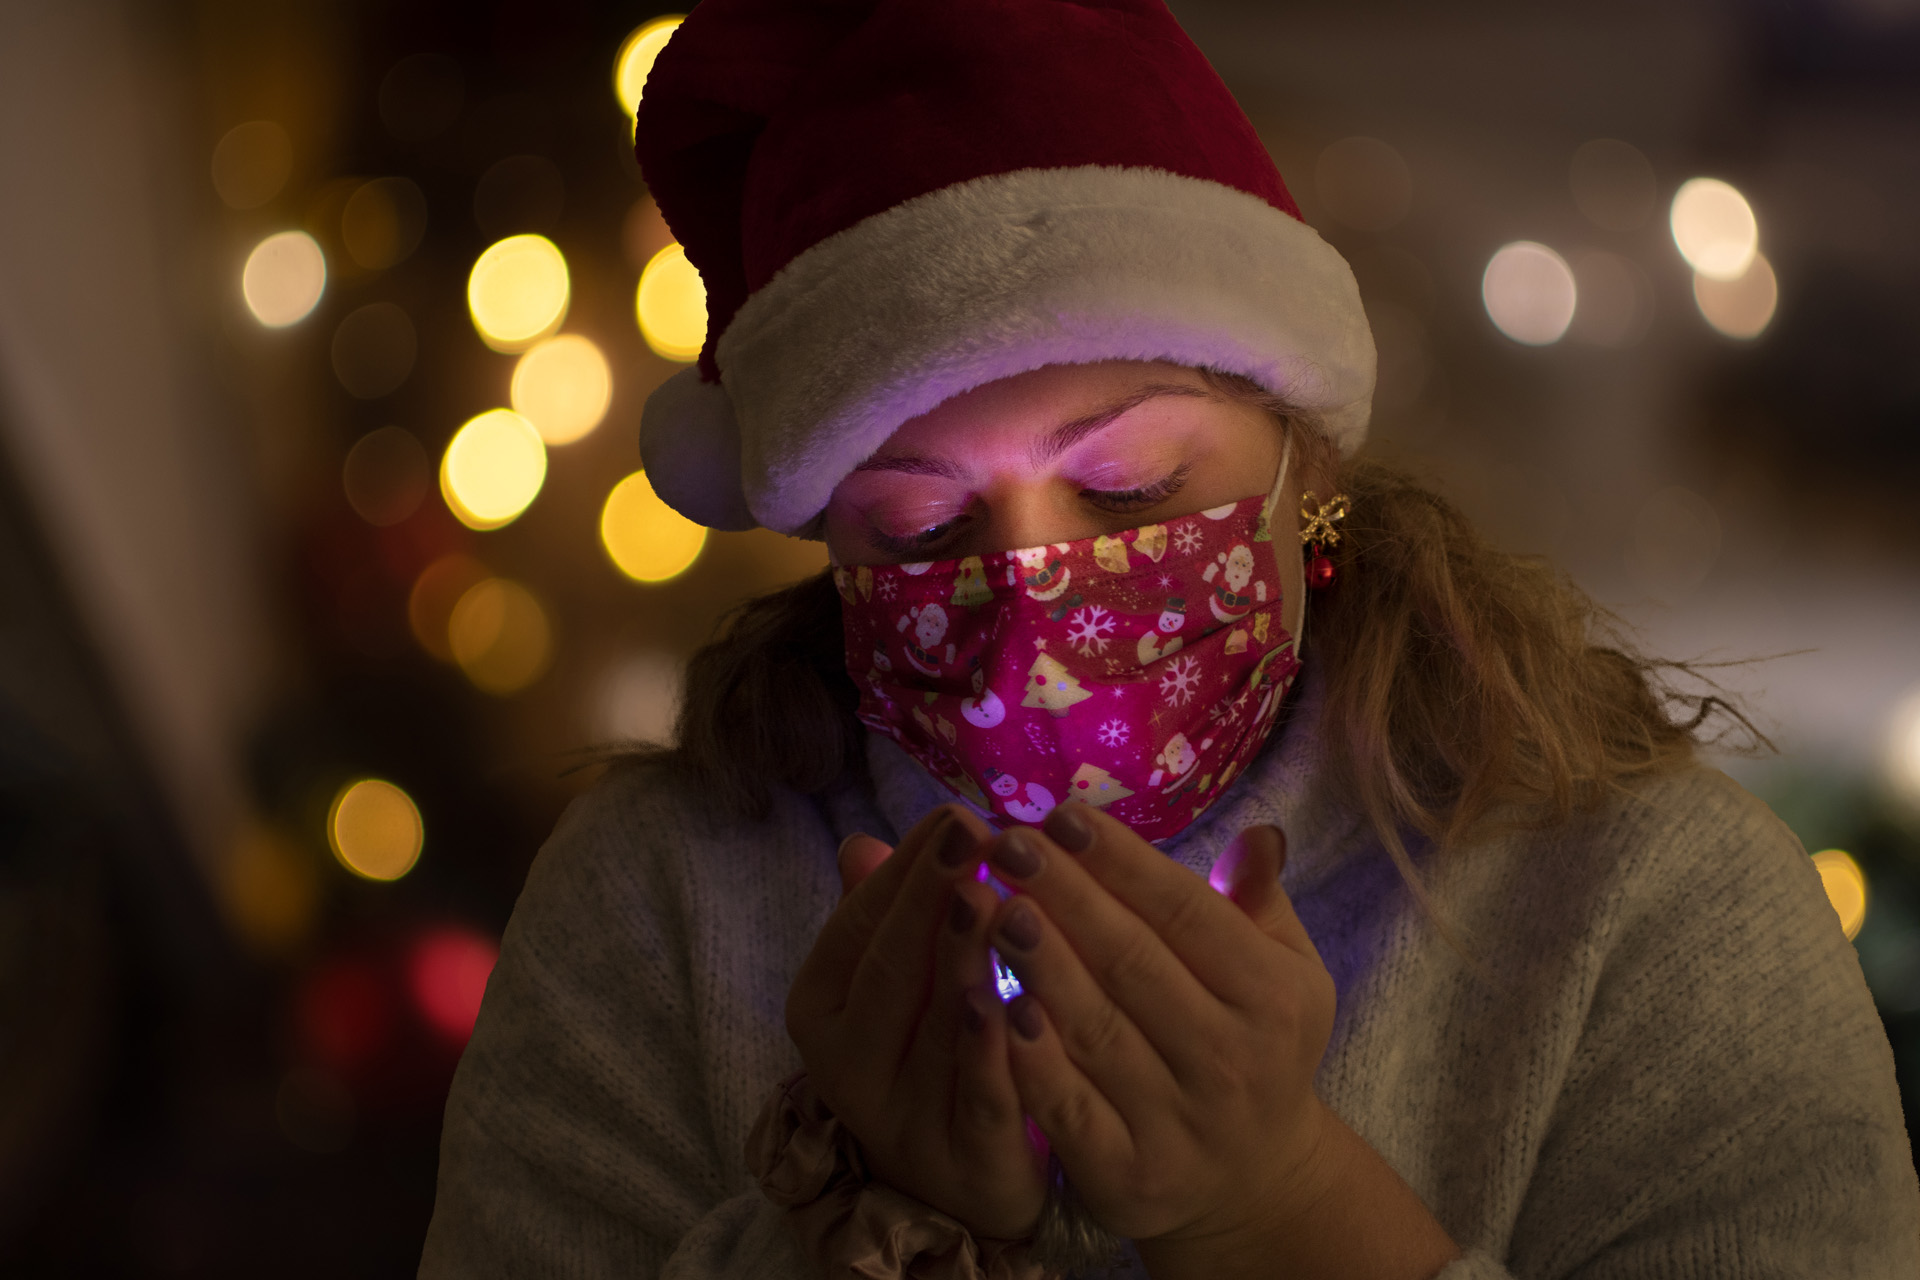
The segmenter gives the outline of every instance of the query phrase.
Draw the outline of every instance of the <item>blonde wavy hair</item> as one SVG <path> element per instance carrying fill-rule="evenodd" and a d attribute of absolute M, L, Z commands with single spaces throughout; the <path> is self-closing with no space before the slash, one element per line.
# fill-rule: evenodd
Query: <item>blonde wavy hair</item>
<path fill-rule="evenodd" d="M 1684 768 L 1704 738 L 1720 743 L 1733 730 L 1749 744 L 1771 746 L 1696 665 L 1653 659 L 1635 651 L 1618 621 L 1545 560 L 1496 549 L 1446 499 L 1401 471 L 1360 456 L 1343 461 L 1311 421 L 1243 377 L 1202 370 L 1218 395 L 1265 409 L 1293 439 L 1306 475 L 1323 477 L 1351 500 L 1335 559 L 1338 580 L 1313 603 L 1314 648 L 1327 685 L 1322 724 L 1337 779 L 1365 815 L 1420 905 L 1449 937 L 1408 851 L 1411 839 L 1443 852 L 1495 827 L 1551 827 L 1639 779 Z M 774 787 L 819 794 L 864 768 L 864 728 L 854 716 L 859 695 L 844 666 L 839 597 L 826 573 L 738 606 L 719 636 L 690 660 L 675 747 L 655 754 L 692 774 L 718 805 L 765 820 Z"/>

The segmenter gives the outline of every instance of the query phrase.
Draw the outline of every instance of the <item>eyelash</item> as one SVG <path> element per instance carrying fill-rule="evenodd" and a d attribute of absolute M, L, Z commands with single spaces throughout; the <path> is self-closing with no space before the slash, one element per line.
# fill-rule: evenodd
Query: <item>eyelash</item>
<path fill-rule="evenodd" d="M 1146 510 L 1170 498 L 1184 486 L 1190 470 L 1189 464 L 1182 464 L 1171 474 L 1153 484 L 1123 491 L 1081 490 L 1079 496 L 1118 511 Z M 963 514 L 954 519 L 906 537 L 898 537 L 873 529 L 869 529 L 869 542 L 886 554 L 905 556 L 928 550 L 943 541 L 969 517 Z"/>

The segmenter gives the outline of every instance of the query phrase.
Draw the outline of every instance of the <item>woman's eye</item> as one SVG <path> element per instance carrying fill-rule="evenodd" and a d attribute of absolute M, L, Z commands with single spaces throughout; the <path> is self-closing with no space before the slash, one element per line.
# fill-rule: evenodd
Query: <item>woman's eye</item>
<path fill-rule="evenodd" d="M 877 528 L 870 528 L 868 538 L 871 545 L 887 554 L 905 557 L 925 552 L 941 543 L 970 518 L 963 514 L 943 522 L 905 535 L 889 534 Z"/>
<path fill-rule="evenodd" d="M 1177 493 L 1186 481 L 1190 469 L 1187 464 L 1182 464 L 1172 474 L 1152 484 L 1124 490 L 1083 489 L 1080 494 L 1082 498 L 1107 508 L 1122 511 L 1143 510 L 1159 504 Z"/>

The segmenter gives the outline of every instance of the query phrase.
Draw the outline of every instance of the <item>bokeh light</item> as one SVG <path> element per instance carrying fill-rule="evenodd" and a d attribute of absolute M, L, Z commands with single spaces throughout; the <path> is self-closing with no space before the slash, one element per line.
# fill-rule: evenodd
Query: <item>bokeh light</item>
<path fill-rule="evenodd" d="M 439 479 L 443 497 L 452 513 L 466 526 L 479 530 L 498 528 L 516 519 L 537 496 L 545 480 L 547 464 L 545 447 L 537 430 L 522 416 L 507 409 L 495 409 L 472 418 L 456 432 L 443 455 Z"/>
<path fill-rule="evenodd" d="M 1593 224 L 1609 231 L 1630 232 L 1645 226 L 1654 214 L 1658 199 L 1657 179 L 1651 164 L 1639 149 L 1621 140 L 1605 138 L 1588 141 L 1574 152 L 1569 167 L 1569 187 L 1577 207 Z"/>
<path fill-rule="evenodd" d="M 223 202 L 236 211 L 257 208 L 274 198 L 284 187 L 291 173 L 293 156 L 292 145 L 283 128 L 275 122 L 262 120 L 244 123 L 228 131 L 216 146 L 212 160 L 212 181 Z"/>
<path fill-rule="evenodd" d="M 1655 289 L 1647 273 L 1630 258 L 1616 253 L 1592 249 L 1575 253 L 1570 263 L 1576 283 L 1577 307 L 1566 336 L 1570 340 L 1605 348 L 1631 347 L 1645 337 L 1652 323 L 1655 307 Z"/>
<path fill-rule="evenodd" d="M 679 514 L 657 496 L 644 472 L 635 472 L 619 482 L 609 495 L 602 512 L 600 528 L 602 543 L 616 566 L 630 579 L 648 583 L 667 581 L 686 571 L 697 559 L 706 542 L 707 529 Z"/>
<path fill-rule="evenodd" d="M 307 939 L 314 923 L 319 900 L 319 882 L 314 866 L 293 842 L 272 828 L 251 823 L 244 829 L 229 858 L 222 878 L 223 900 L 240 936 L 258 953 L 276 955 L 291 951 Z"/>
<path fill-rule="evenodd" d="M 1887 725 L 1884 747 L 1884 775 L 1896 798 L 1916 813 L 1920 813 L 1920 686 L 1915 686 L 1896 703 Z"/>
<path fill-rule="evenodd" d="M 549 667 L 553 650 L 552 633 L 546 610 L 532 593 L 519 584 L 503 578 L 488 578 L 468 589 L 454 606 L 448 623 L 448 643 L 455 660 L 469 680 L 484 692 L 502 696 L 516 693 L 537 681 Z"/>
<path fill-rule="evenodd" d="M 704 342 L 707 323 L 706 294 L 703 281 L 679 244 L 671 244 L 656 254 L 643 269 L 636 294 L 636 316 L 643 337 L 654 352 L 672 361 L 687 362 L 697 358 Z"/>
<path fill-rule="evenodd" d="M 684 19 L 684 15 L 664 15 L 653 19 L 631 32 L 622 44 L 615 59 L 614 84 L 615 94 L 628 118 L 634 117 L 641 99 L 646 80 L 659 54 Z"/>
<path fill-rule="evenodd" d="M 343 388 L 358 399 L 377 399 L 390 394 L 403 384 L 411 372 L 417 352 L 417 340 L 413 324 L 404 310 L 389 301 L 369 303 L 348 314 L 336 329 L 331 349 L 332 366 Z"/>
<path fill-rule="evenodd" d="M 422 570 L 408 593 L 408 625 L 417 643 L 430 655 L 443 662 L 452 663 L 456 661 L 449 639 L 450 624 L 454 609 L 469 589 L 493 575 L 485 564 L 471 556 L 455 553 L 440 557 Z"/>
<path fill-rule="evenodd" d="M 1493 255 L 1482 278 L 1483 301 L 1489 316 L 1502 333 L 1518 343 L 1537 346 L 1555 343 L 1565 334 L 1575 315 L 1578 292 L 1573 272 L 1561 256 L 1546 245 L 1525 241 L 1507 244 Z"/>
<path fill-rule="evenodd" d="M 328 816 L 328 841 L 338 861 L 357 876 L 375 881 L 393 881 L 405 875 L 416 864 L 423 845 L 424 831 L 420 814 L 411 797 L 402 788 L 381 779 L 367 778 L 348 783 L 335 797 Z"/>
<path fill-rule="evenodd" d="M 288 231 L 271 235 L 259 243 L 248 256 L 242 275 L 242 293 L 248 309 L 261 324 L 273 329 L 289 326 L 305 318 L 316 306 L 324 293 L 327 272 L 324 254 L 315 240 L 303 231 Z"/>
<path fill-rule="evenodd" d="M 1758 337 L 1770 324 L 1779 305 L 1778 281 L 1770 262 L 1763 254 L 1754 253 L 1744 274 L 1730 280 L 1718 279 L 1701 272 L 1695 272 L 1693 292 L 1701 314 L 1715 330 L 1731 338 L 1748 340 Z"/>
<path fill-rule="evenodd" d="M 1717 280 L 1732 280 L 1744 275 L 1758 250 L 1758 223 L 1749 202 L 1736 188 L 1721 180 L 1701 177 L 1689 180 L 1679 189 L 1672 204 L 1670 219 L 1672 236 L 1682 256 L 1696 272 Z"/>
<path fill-rule="evenodd" d="M 671 741 L 683 674 L 682 663 L 670 651 L 644 650 L 629 655 L 610 666 L 591 687 L 587 719 L 595 738 L 604 741 L 637 741 L 665 743 Z"/>
<path fill-rule="evenodd" d="M 395 525 L 411 516 L 419 507 L 432 485 L 432 463 L 424 447 L 412 433 L 395 425 L 370 432 L 355 443 L 346 456 L 342 473 L 343 487 L 350 506 L 367 523 L 381 527 Z"/>
<path fill-rule="evenodd" d="M 495 350 L 519 351 L 556 332 L 564 320 L 570 297 L 570 282 L 565 258 L 552 242 L 541 235 L 521 234 L 498 241 L 482 253 L 469 274 L 468 301 L 471 318 L 482 339 Z"/>
<path fill-rule="evenodd" d="M 388 979 L 372 961 L 356 956 L 331 960 L 306 979 L 295 1000 L 295 1026 L 302 1050 L 333 1070 L 350 1074 L 382 1055 L 393 1037 L 395 1010 Z"/>
<path fill-rule="evenodd" d="M 595 343 L 583 336 L 569 334 L 548 339 L 519 356 L 512 379 L 510 397 L 513 410 L 529 420 L 547 445 L 568 444 L 585 436 L 597 426 L 607 413 L 612 391 L 611 373 L 606 359 Z"/>
<path fill-rule="evenodd" d="M 419 246 L 427 228 L 427 207 L 424 195 L 413 181 L 398 176 L 369 181 L 357 188 L 344 204 L 341 217 L 343 243 L 354 263 L 369 270 L 383 270 L 406 260 Z"/>
<path fill-rule="evenodd" d="M 1852 940 L 1859 932 L 1866 916 L 1868 897 L 1865 876 L 1856 861 L 1847 853 L 1838 849 L 1829 849 L 1813 855 L 1813 862 L 1820 875 L 1824 889 L 1847 937 Z"/>
<path fill-rule="evenodd" d="M 407 980 L 411 996 L 427 1024 L 452 1043 L 463 1044 L 470 1038 L 490 976 L 499 956 L 498 942 L 466 929 L 446 927 L 429 931 L 414 944 L 407 963 Z"/>
<path fill-rule="evenodd" d="M 1412 177 L 1406 162 L 1391 145 L 1371 137 L 1352 137 L 1333 143 L 1320 154 L 1315 171 L 1315 186 L 1321 201 L 1330 217 L 1356 229 L 1375 232 L 1387 230 L 1403 221 L 1411 207 Z"/>

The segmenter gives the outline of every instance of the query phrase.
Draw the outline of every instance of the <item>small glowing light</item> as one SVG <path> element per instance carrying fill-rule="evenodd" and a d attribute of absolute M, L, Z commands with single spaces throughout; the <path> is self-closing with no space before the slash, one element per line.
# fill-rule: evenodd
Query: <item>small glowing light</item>
<path fill-rule="evenodd" d="M 1024 993 L 1023 986 L 1011 967 L 995 952 L 992 956 L 995 974 L 995 982 L 997 993 L 1002 1002 L 1010 1002 Z"/>
<path fill-rule="evenodd" d="M 443 928 L 429 933 L 415 944 L 407 966 L 408 985 L 416 1005 L 429 1025 L 452 1043 L 463 1044 L 469 1039 L 478 1016 L 489 977 L 498 959 L 499 947 L 495 941 L 463 929 Z"/>
<path fill-rule="evenodd" d="M 1829 900 L 1839 919 L 1846 936 L 1851 939 L 1857 936 L 1864 922 L 1867 908 L 1867 886 L 1863 872 L 1855 860 L 1846 852 L 1836 849 L 1828 849 L 1812 856 Z"/>
<path fill-rule="evenodd" d="M 621 46 L 615 60 L 614 87 L 617 98 L 629 119 L 635 116 L 647 78 L 659 54 L 684 19 L 684 15 L 665 15 L 649 21 L 629 34 Z"/>
<path fill-rule="evenodd" d="M 253 121 L 236 126 L 225 134 L 215 148 L 212 161 L 212 181 L 223 202 L 235 210 L 253 209 L 267 203 L 282 190 L 291 173 L 293 156 L 291 143 L 282 127 L 271 121 Z"/>
<path fill-rule="evenodd" d="M 343 488 L 349 503 L 360 517 L 375 526 L 386 527 L 402 522 L 416 511 L 432 484 L 432 466 L 425 449 L 411 433 L 400 427 L 390 425 L 363 436 L 348 452 L 342 471 Z"/>
<path fill-rule="evenodd" d="M 417 185 L 405 178 L 391 177 L 364 183 L 348 198 L 341 213 L 342 238 L 350 257 L 360 266 L 369 270 L 383 270 L 404 261 L 419 245 L 427 227 L 427 208 L 424 196 Z"/>
<path fill-rule="evenodd" d="M 1778 281 L 1769 261 L 1763 254 L 1754 253 L 1744 274 L 1734 279 L 1718 279 L 1697 271 L 1694 278 L 1694 296 L 1702 315 L 1717 331 L 1731 338 L 1749 340 L 1758 337 L 1771 322 L 1778 307 Z"/>
<path fill-rule="evenodd" d="M 489 578 L 469 588 L 455 605 L 448 623 L 448 644 L 457 662 L 470 681 L 484 692 L 502 696 L 518 692 L 538 680 L 547 671 L 552 655 L 552 632 L 545 609 L 526 588 L 505 578 Z"/>
<path fill-rule="evenodd" d="M 1916 686 L 1901 698 L 1888 722 L 1884 752 L 1884 769 L 1887 780 L 1897 797 L 1908 806 L 1920 811 L 1920 686 Z"/>
<path fill-rule="evenodd" d="M 604 506 L 600 524 L 601 540 L 614 564 L 630 579 L 648 583 L 670 580 L 687 570 L 699 556 L 708 536 L 706 528 L 677 513 L 655 494 L 644 472 L 636 472 L 621 480 L 612 490 Z"/>
<path fill-rule="evenodd" d="M 672 361 L 687 362 L 697 358 L 704 342 L 707 324 L 706 293 L 703 281 L 679 244 L 675 243 L 656 253 L 643 269 L 636 294 L 636 315 L 642 334 L 652 351 Z"/>
<path fill-rule="evenodd" d="M 443 455 L 439 478 L 442 495 L 453 514 L 471 529 L 484 530 L 501 527 L 517 518 L 537 496 L 544 482 L 547 465 L 545 446 L 533 424 L 511 410 L 495 409 L 474 417 L 456 432 Z"/>
<path fill-rule="evenodd" d="M 1758 250 L 1758 224 L 1749 202 L 1736 188 L 1716 178 L 1693 178 L 1681 186 L 1671 206 L 1670 224 L 1673 238 L 1682 256 L 1696 272 L 1716 280 L 1732 280 L 1744 275 Z"/>
<path fill-rule="evenodd" d="M 419 574 L 409 593 L 408 618 L 411 632 L 423 649 L 440 661 L 451 663 L 456 661 L 449 639 L 449 629 L 454 608 L 469 589 L 492 576 L 486 565 L 471 557 L 455 553 L 437 559 Z"/>
<path fill-rule="evenodd" d="M 1371 137 L 1352 137 L 1331 144 L 1318 158 L 1315 174 L 1317 191 L 1330 216 L 1361 231 L 1385 231 L 1402 222 L 1411 207 L 1412 177 L 1406 162 L 1391 145 Z"/>
<path fill-rule="evenodd" d="M 286 231 L 267 237 L 254 248 L 247 259 L 242 276 L 242 292 L 247 306 L 258 322 L 270 328 L 287 327 L 305 318 L 319 302 L 326 284 L 326 265 L 323 252 L 311 236 L 301 231 Z"/>
<path fill-rule="evenodd" d="M 416 864 L 422 848 L 424 832 L 420 814 L 411 797 L 396 784 L 369 777 L 351 783 L 341 789 L 332 804 L 328 819 L 328 841 L 338 861 L 354 874 L 370 880 L 393 881 L 405 875 Z"/>
<path fill-rule="evenodd" d="M 548 446 L 574 442 L 591 432 L 603 418 L 609 406 L 612 388 L 610 369 L 604 356 L 592 341 L 580 335 L 560 335 L 536 345 L 519 358 L 511 382 L 511 403 L 514 410 L 530 421 Z"/>
<path fill-rule="evenodd" d="M 482 339 L 494 350 L 519 351 L 556 332 L 565 318 L 570 296 L 570 282 L 566 260 L 557 247 L 543 235 L 521 234 L 498 241 L 482 253 L 469 274 L 468 303 L 472 320 Z"/>
<path fill-rule="evenodd" d="M 1525 241 L 1508 244 L 1494 254 L 1483 275 L 1483 300 L 1489 316 L 1504 335 L 1522 344 L 1540 346 L 1555 343 L 1565 334 L 1575 315 L 1578 293 L 1574 275 L 1563 258 L 1545 245 Z"/>

